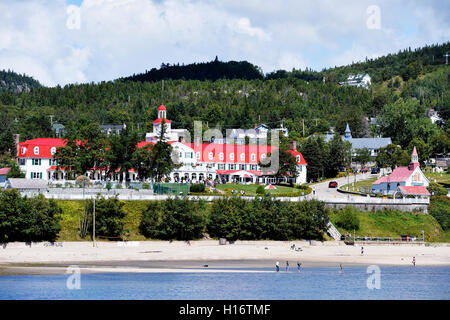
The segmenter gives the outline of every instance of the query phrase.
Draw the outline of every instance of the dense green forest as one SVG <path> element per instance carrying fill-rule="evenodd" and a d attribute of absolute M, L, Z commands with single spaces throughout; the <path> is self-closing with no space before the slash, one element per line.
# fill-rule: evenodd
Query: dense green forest
<path fill-rule="evenodd" d="M 185 66 L 168 66 L 129 78 L 140 81 L 121 79 L 101 83 L 70 84 L 63 87 L 33 87 L 30 92 L 12 90 L 0 93 L 0 154 L 13 148 L 12 135 L 19 132 L 21 141 L 32 138 L 53 136 L 51 121 L 64 124 L 69 133 L 75 132 L 88 123 L 111 124 L 125 123 L 143 139 L 145 132 L 151 131 L 152 122 L 157 116 L 157 107 L 164 103 L 173 128 L 185 128 L 193 130 L 193 120 L 201 120 L 210 128 L 217 127 L 223 130 L 234 128 L 251 128 L 260 123 L 264 123 L 273 128 L 282 124 L 289 129 L 290 137 L 299 140 L 315 133 L 325 133 L 333 126 L 336 132 L 342 134 L 348 122 L 354 137 L 387 136 L 403 148 L 407 148 L 414 138 L 419 138 L 440 153 L 448 151 L 450 96 L 449 91 L 450 69 L 442 55 L 450 48 L 449 43 L 413 50 L 409 50 L 361 63 L 315 72 L 310 70 L 277 72 L 286 76 L 267 75 L 263 77 L 256 67 L 248 63 L 221 62 L 217 60 L 210 63 Z M 349 74 L 368 71 L 374 81 L 369 89 L 341 86 L 337 83 Z M 425 111 L 432 108 L 440 112 L 443 122 L 432 124 Z M 408 71 L 415 62 L 421 65 L 413 75 Z M 144 75 L 150 76 L 165 81 L 146 81 Z M 370 117 L 377 117 L 377 125 L 369 124 Z M 211 80 L 185 80 L 189 74 L 194 78 Z M 169 79 L 173 76 L 181 79 Z"/>
<path fill-rule="evenodd" d="M 205 63 L 196 63 L 180 66 L 179 64 L 173 65 L 163 63 L 159 69 L 153 68 L 145 73 L 123 78 L 126 81 L 142 81 L 140 82 L 157 81 L 171 79 L 184 79 L 205 81 L 206 80 L 215 81 L 219 79 L 243 79 L 247 80 L 260 79 L 264 79 L 264 76 L 260 68 L 246 61 L 239 62 L 235 61 L 223 62 L 219 61 L 217 55 L 214 61 Z"/>
<path fill-rule="evenodd" d="M 23 92 L 21 91 L 29 92 L 33 88 L 39 87 L 41 86 L 39 82 L 31 77 L 25 75 L 21 75 L 14 72 L 10 70 L 6 71 L 4 70 L 0 70 L 0 92 L 10 91 L 17 92 Z"/>

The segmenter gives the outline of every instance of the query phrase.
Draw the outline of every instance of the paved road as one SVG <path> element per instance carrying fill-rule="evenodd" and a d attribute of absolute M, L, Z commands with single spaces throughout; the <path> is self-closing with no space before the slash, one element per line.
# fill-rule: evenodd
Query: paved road
<path fill-rule="evenodd" d="M 337 191 L 337 188 L 329 188 L 328 185 L 331 180 L 323 182 L 312 185 L 311 184 L 311 188 L 315 189 L 315 195 L 320 198 L 326 197 L 327 198 L 346 198 L 349 196 L 346 194 L 344 194 Z M 346 177 L 333 179 L 338 183 L 338 187 L 348 184 L 348 180 L 352 184 L 355 180 L 354 174 L 348 178 Z M 370 172 L 363 174 L 356 174 L 356 181 L 360 181 L 369 179 L 377 176 L 378 178 L 379 174 L 371 174 Z M 314 197 L 313 192 L 309 196 Z M 351 196 L 355 197 L 358 195 L 353 195 Z"/>

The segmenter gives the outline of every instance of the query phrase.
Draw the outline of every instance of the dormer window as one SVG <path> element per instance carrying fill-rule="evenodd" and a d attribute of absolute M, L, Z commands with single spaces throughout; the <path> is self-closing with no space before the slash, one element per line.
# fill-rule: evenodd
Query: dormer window
<path fill-rule="evenodd" d="M 34 153 L 35 155 L 39 155 L 39 147 L 34 147 Z"/>
<path fill-rule="evenodd" d="M 298 156 L 300 155 L 296 156 L 297 163 L 301 162 L 300 161 L 300 156 Z"/>
<path fill-rule="evenodd" d="M 219 154 L 219 159 L 223 161 L 224 159 L 224 154 L 222 153 Z"/>
<path fill-rule="evenodd" d="M 245 153 L 241 153 L 240 158 L 241 161 L 245 161 Z"/>
<path fill-rule="evenodd" d="M 208 156 L 209 160 L 213 160 L 213 152 L 209 152 Z"/>
<path fill-rule="evenodd" d="M 51 153 L 53 156 L 56 152 L 56 147 L 52 147 L 51 149 Z"/>
<path fill-rule="evenodd" d="M 196 154 L 196 158 L 199 159 L 200 159 L 200 152 L 197 152 Z"/>
<path fill-rule="evenodd" d="M 234 161 L 234 153 L 230 153 L 230 160 L 233 161 Z"/>
<path fill-rule="evenodd" d="M 261 155 L 261 159 L 265 159 L 266 158 L 266 154 L 264 153 L 262 154 Z"/>
<path fill-rule="evenodd" d="M 256 161 L 256 155 L 255 154 L 251 154 L 251 161 Z"/>
<path fill-rule="evenodd" d="M 23 155 L 27 152 L 27 148 L 26 147 L 22 147 L 22 155 Z"/>

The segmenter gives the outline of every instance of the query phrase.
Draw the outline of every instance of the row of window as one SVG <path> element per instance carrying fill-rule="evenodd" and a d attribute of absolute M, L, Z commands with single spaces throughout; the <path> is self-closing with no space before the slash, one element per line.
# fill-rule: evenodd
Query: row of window
<path fill-rule="evenodd" d="M 30 172 L 30 178 L 33 179 L 42 179 L 42 172 Z"/>
<path fill-rule="evenodd" d="M 31 164 L 34 166 L 40 166 L 42 163 L 42 159 L 33 159 L 35 158 L 31 159 Z M 57 161 L 53 159 L 49 159 L 48 162 L 49 166 L 56 165 L 57 165 Z M 21 158 L 20 160 L 19 158 L 19 165 L 25 165 L 25 163 L 26 159 Z"/>
<path fill-rule="evenodd" d="M 193 152 L 185 152 L 184 157 L 185 158 L 192 159 L 193 157 Z M 208 157 L 209 160 L 213 160 L 214 156 L 213 152 L 209 152 Z M 240 155 L 240 159 L 241 161 L 245 161 L 245 153 L 241 153 Z M 256 161 L 256 154 L 251 154 L 251 161 Z M 224 153 L 220 153 L 219 155 L 219 159 L 222 160 L 224 160 Z M 233 161 L 234 161 L 234 153 L 230 153 L 230 160 Z M 200 159 L 200 152 L 197 152 L 196 154 L 196 158 L 199 159 Z M 183 158 L 183 153 L 181 152 L 179 152 L 179 158 Z M 261 155 L 261 159 L 263 159 L 267 156 L 264 154 L 263 154 Z"/>
<path fill-rule="evenodd" d="M 217 164 L 217 170 L 250 170 L 257 171 L 260 169 L 258 165 L 254 165 L 238 164 L 239 165 L 233 164 Z M 208 165 L 212 168 L 215 168 L 216 166 L 215 162 L 211 164 L 206 164 Z M 199 167 L 203 167 L 203 163 L 198 163 L 197 166 Z M 193 165 L 193 163 L 189 163 L 191 164 L 184 164 L 187 165 Z"/>
<path fill-rule="evenodd" d="M 35 146 L 37 147 L 34 147 L 33 151 L 34 155 L 39 155 L 39 147 Z M 56 152 L 56 147 L 52 147 L 51 149 L 51 153 L 53 156 Z M 27 150 L 27 148 L 26 147 L 22 147 L 22 154 L 25 154 Z"/>

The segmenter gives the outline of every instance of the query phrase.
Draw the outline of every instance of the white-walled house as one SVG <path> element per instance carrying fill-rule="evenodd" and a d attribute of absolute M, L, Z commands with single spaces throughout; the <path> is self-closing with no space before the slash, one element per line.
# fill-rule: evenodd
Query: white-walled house
<path fill-rule="evenodd" d="M 411 157 L 411 162 L 408 166 L 395 168 L 391 174 L 387 176 L 383 176 L 372 184 L 372 192 L 383 194 L 393 194 L 398 192 L 404 195 L 423 196 L 429 196 L 430 194 L 426 188 L 429 186 L 429 181 L 421 170 L 416 148 L 414 147 Z"/>
<path fill-rule="evenodd" d="M 58 147 L 66 145 L 61 138 L 37 138 L 18 143 L 17 147 L 18 157 L 18 163 L 22 172 L 24 172 L 27 179 L 37 179 L 50 180 L 54 178 L 64 179 L 63 172 L 58 172 L 58 177 L 53 175 L 49 170 L 52 166 L 56 166 L 56 162 L 52 159 Z"/>

